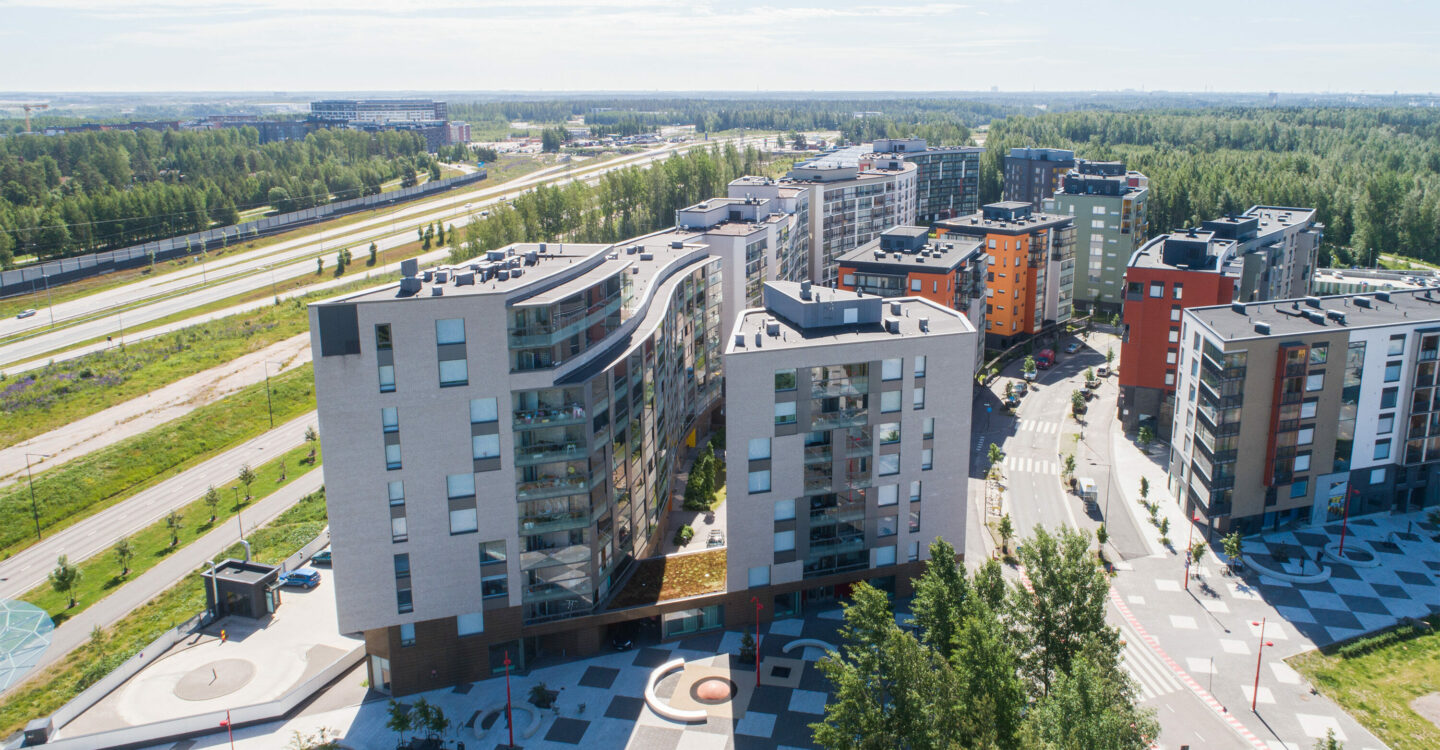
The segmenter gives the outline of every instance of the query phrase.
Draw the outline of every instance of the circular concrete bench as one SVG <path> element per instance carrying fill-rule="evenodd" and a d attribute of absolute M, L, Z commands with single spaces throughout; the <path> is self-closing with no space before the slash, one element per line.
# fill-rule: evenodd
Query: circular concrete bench
<path fill-rule="evenodd" d="M 702 710 L 690 710 L 678 709 L 659 699 L 655 692 L 656 684 L 665 677 L 672 673 L 683 669 L 686 661 L 682 658 L 677 658 L 661 665 L 651 672 L 644 691 L 644 697 L 647 705 L 657 714 L 665 718 L 680 722 L 691 723 L 708 721 L 708 714 Z"/>
<path fill-rule="evenodd" d="M 793 650 L 800 648 L 811 647 L 815 647 L 827 652 L 836 650 L 836 647 L 829 643 L 819 639 L 807 638 L 792 640 L 782 647 L 782 653 L 789 653 Z"/>
<path fill-rule="evenodd" d="M 1286 582 L 1302 584 L 1309 583 L 1319 583 L 1328 580 L 1331 576 L 1331 568 L 1321 565 L 1319 572 L 1311 574 L 1294 574 L 1270 568 L 1260 564 L 1250 557 L 1244 557 L 1245 564 L 1262 575 Z M 1313 564 L 1313 561 L 1305 560 L 1302 565 L 1302 570 L 1304 564 Z"/>
<path fill-rule="evenodd" d="M 490 705 L 483 709 L 473 728 L 473 732 L 477 739 L 483 740 L 491 731 L 495 730 L 504 719 L 505 703 L 500 702 Z M 511 704 L 512 718 L 514 713 L 522 713 L 529 717 L 529 722 L 522 728 L 516 727 L 522 737 L 527 739 L 533 736 L 539 729 L 541 722 L 541 713 L 528 706 Z M 483 720 L 493 712 L 500 712 L 500 715 L 490 729 L 482 728 Z"/>
<path fill-rule="evenodd" d="M 1347 540 L 1347 548 L 1352 551 L 1357 551 L 1368 557 L 1368 559 L 1360 559 L 1353 557 L 1348 553 L 1342 557 L 1339 553 L 1339 546 L 1338 542 L 1325 545 L 1324 550 L 1324 556 L 1329 562 L 1344 564 L 1356 568 L 1378 568 L 1381 564 L 1376 553 L 1369 545 L 1358 539 L 1352 538 Z"/>

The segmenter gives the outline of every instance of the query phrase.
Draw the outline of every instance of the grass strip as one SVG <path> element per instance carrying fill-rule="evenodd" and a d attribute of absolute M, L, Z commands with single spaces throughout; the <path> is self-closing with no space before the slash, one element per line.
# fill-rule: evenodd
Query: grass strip
<path fill-rule="evenodd" d="M 1440 691 L 1440 616 L 1427 617 L 1429 628 L 1404 625 L 1379 635 L 1360 639 L 1338 647 L 1304 653 L 1286 660 L 1321 692 L 1335 701 L 1390 747 L 1396 750 L 1430 750 L 1440 746 L 1440 728 L 1411 708 L 1410 703 L 1417 698 Z"/>
<path fill-rule="evenodd" d="M 236 479 L 216 488 L 219 500 L 213 511 L 202 496 L 178 510 L 179 528 L 172 532 L 167 520 L 162 519 L 127 537 L 131 554 L 126 575 L 113 549 L 78 563 L 82 577 L 69 595 L 58 593 L 47 582 L 29 591 L 19 598 L 45 609 L 57 626 L 107 596 L 115 589 L 147 571 L 172 553 L 197 540 L 248 507 L 309 472 L 319 463 L 318 449 L 316 461 L 309 461 L 311 446 L 307 444 L 293 449 L 281 457 L 254 468 L 256 478 L 250 487 L 251 498 L 245 498 L 245 490 Z M 76 599 L 74 608 L 68 606 L 70 595 Z"/>
<path fill-rule="evenodd" d="M 62 660 L 33 675 L 7 697 L 0 707 L 0 738 L 20 729 L 31 719 L 50 714 L 137 653 L 166 630 L 184 622 L 205 608 L 205 595 L 198 568 L 176 584 L 69 654 Z M 323 487 L 249 536 L 256 560 L 272 564 L 284 560 L 317 536 L 328 522 Z M 236 543 L 223 557 L 241 557 L 244 550 Z"/>
<path fill-rule="evenodd" d="M 268 430 L 266 383 L 261 383 L 194 410 L 183 417 L 33 476 L 33 488 L 41 529 L 58 530 Z M 35 542 L 31 492 L 26 482 L 17 482 L 0 492 L 0 560 Z M 312 367 L 308 364 L 270 380 L 276 424 L 315 409 Z"/>

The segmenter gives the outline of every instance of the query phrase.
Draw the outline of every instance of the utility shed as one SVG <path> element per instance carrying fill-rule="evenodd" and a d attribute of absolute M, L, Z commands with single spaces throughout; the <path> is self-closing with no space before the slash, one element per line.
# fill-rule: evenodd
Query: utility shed
<path fill-rule="evenodd" d="M 280 567 L 251 561 L 242 561 L 231 558 L 224 561 L 211 570 L 203 571 L 208 608 L 215 612 L 216 618 L 233 615 L 255 618 L 267 617 L 280 605 L 279 585 Z"/>

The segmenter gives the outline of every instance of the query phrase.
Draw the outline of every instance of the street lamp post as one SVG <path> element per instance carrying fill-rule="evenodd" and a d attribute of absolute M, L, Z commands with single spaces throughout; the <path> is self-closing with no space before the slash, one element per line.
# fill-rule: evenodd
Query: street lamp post
<path fill-rule="evenodd" d="M 48 275 L 45 271 L 44 267 L 42 265 L 42 276 L 44 280 L 46 293 L 47 293 L 47 305 L 49 308 L 50 326 L 53 330 L 55 326 L 55 322 L 53 310 L 53 297 L 50 289 L 48 285 Z"/>
<path fill-rule="evenodd" d="M 26 453 L 26 454 L 26 466 L 27 480 L 32 500 L 32 511 L 37 537 L 37 541 L 42 539 L 38 515 L 38 505 L 33 485 L 33 478 L 31 474 L 31 468 L 30 457 L 50 458 L 54 456 L 50 454 Z"/>
<path fill-rule="evenodd" d="M 1198 520 L 1198 515 L 1192 513 L 1190 520 L 1190 527 L 1185 554 L 1185 581 L 1184 588 L 1188 590 L 1188 581 L 1192 560 L 1192 556 L 1190 550 L 1192 549 L 1194 528 Z"/>
<path fill-rule="evenodd" d="M 285 363 L 270 361 L 264 361 L 267 401 L 267 410 L 269 421 L 269 428 L 273 430 L 274 426 L 273 419 L 273 403 L 271 394 L 270 377 L 268 371 L 269 364 L 274 364 L 283 369 Z"/>
<path fill-rule="evenodd" d="M 756 687 L 760 687 L 760 613 L 763 607 L 758 598 L 752 595 L 752 603 L 754 603 L 756 609 L 755 622 L 756 627 L 755 650 L 756 683 Z"/>
<path fill-rule="evenodd" d="M 1345 539 L 1348 527 L 1348 507 L 1350 495 L 1358 491 L 1352 487 L 1346 495 L 1342 520 L 1342 531 L 1338 551 L 1338 555 L 1343 559 Z"/>
<path fill-rule="evenodd" d="M 1258 686 L 1263 653 L 1263 648 L 1267 646 L 1273 646 L 1273 642 L 1266 642 L 1264 639 L 1264 632 L 1266 620 L 1263 616 L 1259 624 L 1252 621 L 1252 625 L 1258 625 L 1259 629 L 1260 644 L 1257 653 L 1257 664 L 1254 685 L 1252 691 L 1252 712 L 1255 712 L 1258 698 Z"/>
<path fill-rule="evenodd" d="M 507 727 L 509 730 L 509 740 L 508 745 L 513 748 L 514 747 L 513 736 L 513 726 L 511 706 L 510 667 L 512 663 L 508 655 L 508 650 L 506 650 L 503 663 L 505 668 L 507 701 L 506 706 Z"/>

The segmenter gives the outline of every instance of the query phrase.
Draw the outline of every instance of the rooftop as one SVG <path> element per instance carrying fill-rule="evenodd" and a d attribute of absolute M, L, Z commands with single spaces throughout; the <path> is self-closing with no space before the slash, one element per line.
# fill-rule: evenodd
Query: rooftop
<path fill-rule="evenodd" d="M 231 558 L 224 561 L 215 568 L 215 575 L 218 579 L 250 585 L 262 582 L 266 577 L 276 574 L 279 567 L 251 561 L 242 561 Z M 207 570 L 202 572 L 202 576 L 209 576 L 211 572 Z"/>
<path fill-rule="evenodd" d="M 1030 203 L 1018 201 L 1005 201 L 988 205 L 982 211 L 963 216 L 936 222 L 934 226 L 940 230 L 961 234 L 980 235 L 992 233 L 1007 234 L 1025 234 L 1039 229 L 1073 223 L 1075 217 L 1069 215 L 1051 214 L 1040 212 L 1027 212 L 1031 207 Z M 1012 219 L 986 218 L 992 208 L 1002 212 L 1015 214 L 1018 218 Z"/>
<path fill-rule="evenodd" d="M 917 251 L 881 251 L 881 237 L 870 241 L 839 257 L 837 261 L 840 265 L 866 269 L 906 272 L 913 270 L 927 273 L 950 272 L 959 269 L 972 259 L 984 254 L 983 244 L 980 239 L 964 238 L 949 238 L 922 244 Z"/>
<path fill-rule="evenodd" d="M 823 346 L 891 341 L 906 337 L 955 335 L 975 331 L 974 327 L 962 314 L 925 299 L 912 297 L 883 299 L 876 296 L 788 282 L 766 282 L 764 291 L 765 309 L 750 309 L 740 315 L 726 350 L 727 354 L 764 351 L 768 349 L 802 349 Z M 859 310 L 852 323 L 843 323 L 846 308 Z"/>
<path fill-rule="evenodd" d="M 582 267 L 588 268 L 602 263 L 610 245 L 569 243 L 515 243 L 460 264 L 444 264 L 422 270 L 416 269 L 413 283 L 405 281 L 380 286 L 326 302 L 366 302 L 438 296 L 498 294 L 509 295 L 527 287 L 536 286 L 548 280 L 552 283 Z"/>
<path fill-rule="evenodd" d="M 1440 324 L 1440 290 L 1422 289 L 1320 297 L 1190 308 L 1184 313 L 1225 341 L 1242 340 L 1278 336 L 1311 334 L 1337 330 L 1415 324 Z"/>
<path fill-rule="evenodd" d="M 1159 235 L 1148 240 L 1129 258 L 1128 267 L 1167 270 L 1209 271 L 1219 273 L 1228 273 L 1230 261 L 1234 259 L 1237 246 L 1233 240 L 1217 238 L 1213 232 L 1192 230 L 1188 232 L 1178 232 Z"/>

